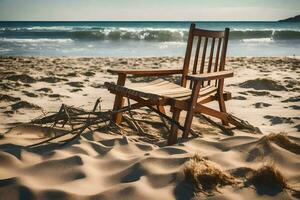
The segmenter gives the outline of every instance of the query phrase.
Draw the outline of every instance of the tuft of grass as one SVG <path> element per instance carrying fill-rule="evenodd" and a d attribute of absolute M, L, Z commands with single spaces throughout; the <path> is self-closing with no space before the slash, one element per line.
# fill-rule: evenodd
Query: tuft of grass
<path fill-rule="evenodd" d="M 264 136 L 264 139 L 268 141 L 268 142 L 272 142 L 283 148 L 296 154 L 300 154 L 300 145 L 294 142 L 289 139 L 286 133 L 282 133 L 282 132 L 277 134 L 273 133 L 272 133 L 266 136 Z"/>
<path fill-rule="evenodd" d="M 257 170 L 253 171 L 253 173 L 248 177 L 248 181 L 247 182 L 254 185 L 256 187 L 261 187 L 259 186 L 268 187 L 274 189 L 281 190 L 288 189 L 290 188 L 288 184 L 286 179 L 278 169 L 277 170 L 274 164 L 267 164 Z"/>
<path fill-rule="evenodd" d="M 222 187 L 222 186 L 235 184 L 236 182 L 234 177 L 218 168 L 214 163 L 203 158 L 197 154 L 196 154 L 186 163 L 183 170 L 185 177 L 186 181 L 191 182 L 194 186 L 197 191 L 205 193 L 209 192 L 210 194 L 213 190 L 218 191 L 217 187 Z"/>

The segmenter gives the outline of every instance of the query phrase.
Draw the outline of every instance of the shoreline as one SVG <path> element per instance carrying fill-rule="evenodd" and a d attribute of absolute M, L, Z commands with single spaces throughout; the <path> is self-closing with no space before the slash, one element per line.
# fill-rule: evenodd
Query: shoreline
<path fill-rule="evenodd" d="M 116 59 L 121 58 L 126 59 L 126 58 L 130 59 L 139 58 L 159 58 L 163 57 L 172 58 L 182 58 L 185 56 L 71 56 L 73 55 L 67 56 L 53 56 L 35 55 L 0 55 L 0 58 L 97 58 L 102 59 L 109 58 Z M 279 55 L 277 56 L 227 56 L 226 60 L 230 59 L 231 58 L 291 58 L 300 59 L 300 55 L 298 56 L 291 55 L 285 56 Z"/>

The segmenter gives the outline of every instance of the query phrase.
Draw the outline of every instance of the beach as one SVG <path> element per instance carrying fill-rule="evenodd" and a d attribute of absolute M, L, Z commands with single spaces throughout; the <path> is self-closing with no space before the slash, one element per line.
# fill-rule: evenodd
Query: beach
<path fill-rule="evenodd" d="M 228 112 L 260 129 L 261 133 L 235 129 L 232 136 L 225 135 L 218 127 L 212 125 L 199 116 L 194 117 L 192 127 L 198 135 L 187 140 L 180 140 L 178 145 L 166 146 L 166 139 L 168 132 L 162 125 L 161 119 L 154 113 L 144 109 L 133 111 L 135 117 L 145 120 L 141 124 L 147 135 L 142 135 L 132 129 L 125 120 L 121 125 L 122 131 L 102 129 L 92 132 L 87 132 L 63 146 L 55 146 L 60 141 L 54 141 L 47 145 L 32 149 L 24 147 L 49 137 L 49 129 L 25 123 L 51 112 L 57 112 L 62 104 L 92 110 L 96 100 L 101 97 L 101 110 L 113 109 L 114 95 L 109 93 L 104 86 L 104 82 L 116 82 L 117 77 L 107 72 L 109 68 L 119 69 L 124 68 L 137 69 L 141 68 L 152 69 L 181 69 L 183 64 L 183 58 L 175 56 L 153 57 L 94 57 L 0 56 L 0 63 L 0 193 L 0 199 L 193 199 L 300 199 L 300 156 L 300 140 L 299 136 L 300 126 L 300 58 L 296 56 L 266 57 L 227 57 L 226 68 L 234 71 L 234 78 L 226 79 L 224 90 L 232 92 L 232 99 L 226 102 Z M 195 183 L 187 178 L 187 168 L 196 164 L 216 171 L 228 179 L 214 189 L 204 187 L 195 189 Z M 276 185 L 276 179 L 261 185 L 254 181 L 256 176 L 264 166 L 271 166 L 283 175 L 284 184 Z M 154 79 L 147 77 L 128 77 L 126 84 L 149 81 Z M 178 83 L 181 77 L 171 76 L 164 79 Z M 217 104 L 210 102 L 209 107 L 217 108 Z M 257 179 L 262 182 L 273 175 L 266 175 L 267 178 Z M 184 114 L 180 118 L 183 123 Z M 191 165 L 191 157 L 195 162 Z"/>

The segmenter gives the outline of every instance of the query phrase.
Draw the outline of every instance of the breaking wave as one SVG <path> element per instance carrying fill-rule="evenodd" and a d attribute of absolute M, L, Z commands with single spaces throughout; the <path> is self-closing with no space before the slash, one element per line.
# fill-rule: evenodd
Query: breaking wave
<path fill-rule="evenodd" d="M 33 27 L 11 28 L 0 28 L 0 38 L 13 38 L 38 39 L 42 38 L 53 39 L 61 39 L 84 40 L 134 40 L 157 41 L 182 41 L 186 40 L 188 36 L 188 32 L 186 29 L 172 28 L 120 28 L 81 27 L 54 26 L 52 27 Z M 300 30 L 273 30 L 232 30 L 230 33 L 230 39 L 246 41 L 265 41 L 267 42 L 275 40 L 287 40 L 300 39 Z"/>

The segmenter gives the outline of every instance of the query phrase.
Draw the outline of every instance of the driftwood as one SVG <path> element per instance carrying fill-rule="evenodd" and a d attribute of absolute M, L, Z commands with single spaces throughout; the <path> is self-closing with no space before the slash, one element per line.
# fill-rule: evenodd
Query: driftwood
<path fill-rule="evenodd" d="M 131 99 L 127 98 L 128 106 L 130 109 L 128 111 L 129 115 L 131 118 L 133 123 L 137 129 L 139 133 L 143 134 L 144 136 L 145 134 L 145 132 L 142 127 L 138 124 L 133 116 L 133 115 L 131 111 L 131 105 L 130 100 Z M 129 121 L 131 120 L 126 120 Z"/>
<path fill-rule="evenodd" d="M 107 128 L 116 127 L 122 135 L 122 127 L 116 124 L 111 120 L 113 115 L 120 112 L 128 112 L 128 114 L 124 114 L 124 118 L 129 126 L 131 128 L 136 131 L 141 135 L 151 138 L 152 135 L 146 133 L 140 125 L 139 122 L 150 123 L 159 123 L 163 125 L 168 128 L 166 120 L 171 124 L 177 125 L 179 129 L 184 130 L 184 128 L 181 124 L 165 114 L 158 112 L 157 110 L 150 106 L 148 108 L 158 114 L 163 122 L 156 122 L 148 120 L 135 118 L 133 113 L 130 111 L 136 109 L 135 104 L 131 105 L 128 99 L 128 106 L 122 108 L 116 111 L 106 110 L 108 111 L 101 111 L 101 99 L 99 98 L 95 103 L 92 111 L 88 111 L 78 108 L 72 106 L 62 105 L 57 113 L 47 114 L 43 113 L 43 115 L 35 119 L 34 119 L 29 123 L 33 124 L 42 125 L 47 125 L 52 128 L 59 126 L 65 129 L 65 132 L 60 134 L 55 134 L 55 136 L 34 144 L 33 144 L 26 147 L 33 147 L 41 145 L 49 142 L 58 138 L 60 138 L 69 134 L 74 135 L 70 138 L 59 142 L 65 143 L 71 141 L 83 134 L 87 129 L 92 132 L 98 129 L 103 128 Z M 254 133 L 261 133 L 259 129 L 253 126 L 247 122 L 240 119 L 230 114 L 230 119 L 234 121 L 238 126 L 236 127 L 240 129 L 245 129 L 249 130 Z M 221 129 L 224 134 L 229 135 L 233 135 L 232 129 L 229 128 L 215 122 L 206 116 L 201 114 L 202 117 L 212 125 Z M 194 132 L 191 128 L 191 132 L 193 136 L 200 136 Z"/>
<path fill-rule="evenodd" d="M 96 111 L 96 110 L 100 103 L 102 99 L 98 99 L 96 102 L 92 111 L 87 111 L 73 107 L 62 104 L 58 112 L 50 115 L 35 119 L 30 122 L 31 124 L 46 125 L 50 125 L 51 128 L 54 128 L 56 126 L 60 126 L 66 129 L 66 132 L 47 139 L 43 141 L 27 146 L 27 147 L 31 147 L 38 146 L 44 144 L 61 137 L 65 136 L 69 134 L 75 135 L 69 139 L 62 141 L 67 142 L 72 140 L 76 138 L 82 134 L 87 129 L 93 131 L 99 129 L 100 125 L 107 126 L 107 122 L 111 122 L 111 116 L 117 112 L 109 111 Z M 133 108 L 125 107 L 121 109 L 123 112 Z M 64 125 L 69 124 L 69 129 Z"/>
<path fill-rule="evenodd" d="M 241 129 L 247 130 L 253 133 L 262 134 L 261 130 L 259 128 L 252 125 L 247 121 L 241 119 L 237 117 L 230 114 L 229 115 L 229 120 L 236 125 L 236 128 Z"/>

